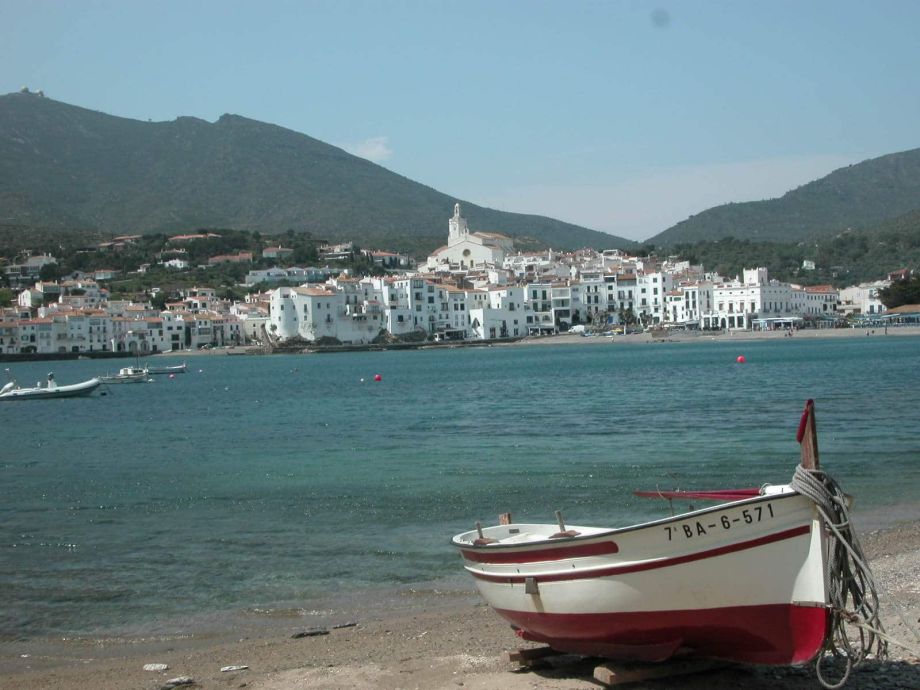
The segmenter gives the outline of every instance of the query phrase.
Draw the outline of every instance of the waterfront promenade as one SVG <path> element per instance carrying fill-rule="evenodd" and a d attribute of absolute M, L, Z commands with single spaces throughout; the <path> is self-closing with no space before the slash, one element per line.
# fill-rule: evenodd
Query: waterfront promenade
<path fill-rule="evenodd" d="M 723 343 L 755 341 L 785 341 L 809 339 L 821 339 L 905 337 L 920 336 L 920 326 L 903 326 L 899 327 L 869 329 L 859 328 L 812 329 L 797 330 L 791 337 L 786 331 L 740 331 L 718 332 L 692 331 L 688 332 L 676 331 L 663 335 L 654 335 L 650 332 L 608 336 L 597 335 L 588 337 L 576 334 L 564 334 L 540 336 L 529 336 L 510 342 L 493 342 L 490 347 L 520 347 L 562 345 L 588 345 L 602 343 L 614 345 L 640 345 L 666 342 L 673 343 L 697 343 L 716 342 Z M 246 354 L 254 350 L 253 345 L 212 349 L 165 353 L 171 356 L 213 356 Z M 426 343 L 422 347 L 448 349 L 468 346 L 483 347 L 481 342 L 448 341 L 444 343 L 434 344 Z M 379 350 L 386 347 L 379 344 L 349 349 Z"/>

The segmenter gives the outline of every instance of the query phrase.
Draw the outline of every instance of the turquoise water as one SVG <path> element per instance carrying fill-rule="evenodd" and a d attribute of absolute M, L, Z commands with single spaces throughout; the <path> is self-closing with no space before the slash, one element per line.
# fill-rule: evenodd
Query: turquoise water
<path fill-rule="evenodd" d="M 141 631 L 161 620 L 270 606 L 319 606 L 331 596 L 436 587 L 471 588 L 447 542 L 453 534 L 510 510 L 517 521 L 552 521 L 556 508 L 573 524 L 624 525 L 665 514 L 664 503 L 632 497 L 633 489 L 755 486 L 788 481 L 797 460 L 796 427 L 805 398 L 815 397 L 823 465 L 857 498 L 857 517 L 876 525 L 918 515 L 920 460 L 917 415 L 920 405 L 920 338 L 879 338 L 726 343 L 509 347 L 277 357 L 200 357 L 189 360 L 189 373 L 146 385 L 113 386 L 105 397 L 0 404 L 0 637 L 99 633 L 128 628 Z M 105 372 L 105 362 L 53 362 L 57 381 L 69 384 Z M 42 379 L 52 364 L 34 363 L 14 366 L 22 383 Z"/>

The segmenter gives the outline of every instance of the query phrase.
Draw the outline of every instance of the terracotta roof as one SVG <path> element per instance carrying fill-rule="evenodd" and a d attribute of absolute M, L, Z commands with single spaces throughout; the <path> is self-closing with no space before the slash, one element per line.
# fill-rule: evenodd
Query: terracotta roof
<path fill-rule="evenodd" d="M 892 308 L 883 313 L 890 314 L 897 314 L 916 313 L 920 313 L 920 304 L 907 304 Z"/>
<path fill-rule="evenodd" d="M 323 288 L 311 287 L 296 287 L 292 290 L 300 295 L 317 296 L 324 296 L 331 297 L 335 295 L 336 293 L 327 290 Z"/>

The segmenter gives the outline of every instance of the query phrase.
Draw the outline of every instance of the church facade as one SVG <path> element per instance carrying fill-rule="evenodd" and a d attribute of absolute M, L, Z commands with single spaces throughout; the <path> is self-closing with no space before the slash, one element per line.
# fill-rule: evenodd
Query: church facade
<path fill-rule="evenodd" d="M 462 217 L 459 202 L 454 207 L 454 213 L 449 222 L 448 244 L 434 251 L 427 259 L 427 268 L 432 271 L 448 269 L 471 269 L 492 266 L 501 266 L 504 258 L 513 251 L 513 242 L 509 237 L 496 233 L 477 232 L 470 233 L 466 219 Z"/>

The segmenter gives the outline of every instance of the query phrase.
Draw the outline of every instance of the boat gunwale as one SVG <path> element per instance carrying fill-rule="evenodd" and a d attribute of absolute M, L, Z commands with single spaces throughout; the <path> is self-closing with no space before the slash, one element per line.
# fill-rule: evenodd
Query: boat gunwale
<path fill-rule="evenodd" d="M 614 528 L 590 535 L 580 535 L 555 538 L 545 537 L 535 541 L 505 544 L 498 542 L 483 544 L 465 543 L 458 541 L 459 535 L 452 536 L 450 544 L 462 551 L 466 550 L 481 553 L 499 553 L 534 550 L 545 550 L 548 545 L 567 545 L 588 543 L 592 540 L 604 540 L 618 535 L 652 527 L 665 525 L 718 511 L 743 505 L 803 496 L 796 491 L 784 491 L 776 494 L 766 494 L 740 500 L 720 503 L 710 507 L 695 510 L 659 519 L 618 528 Z M 517 523 L 522 526 L 527 524 L 546 525 L 551 523 Z M 460 534 L 469 534 L 473 531 L 467 531 Z"/>
<path fill-rule="evenodd" d="M 476 579 L 505 585 L 523 584 L 528 579 L 532 579 L 539 584 L 574 581 L 622 576 L 639 572 L 668 568 L 757 548 L 810 534 L 813 528 L 808 525 L 799 525 L 788 529 L 763 535 L 749 539 L 699 551 L 692 551 L 678 556 L 658 557 L 616 564 L 604 563 L 576 568 L 560 568 L 538 572 L 491 572 L 485 568 L 491 564 L 464 565 L 464 569 Z M 534 565 L 541 562 L 535 562 L 526 565 Z"/>

